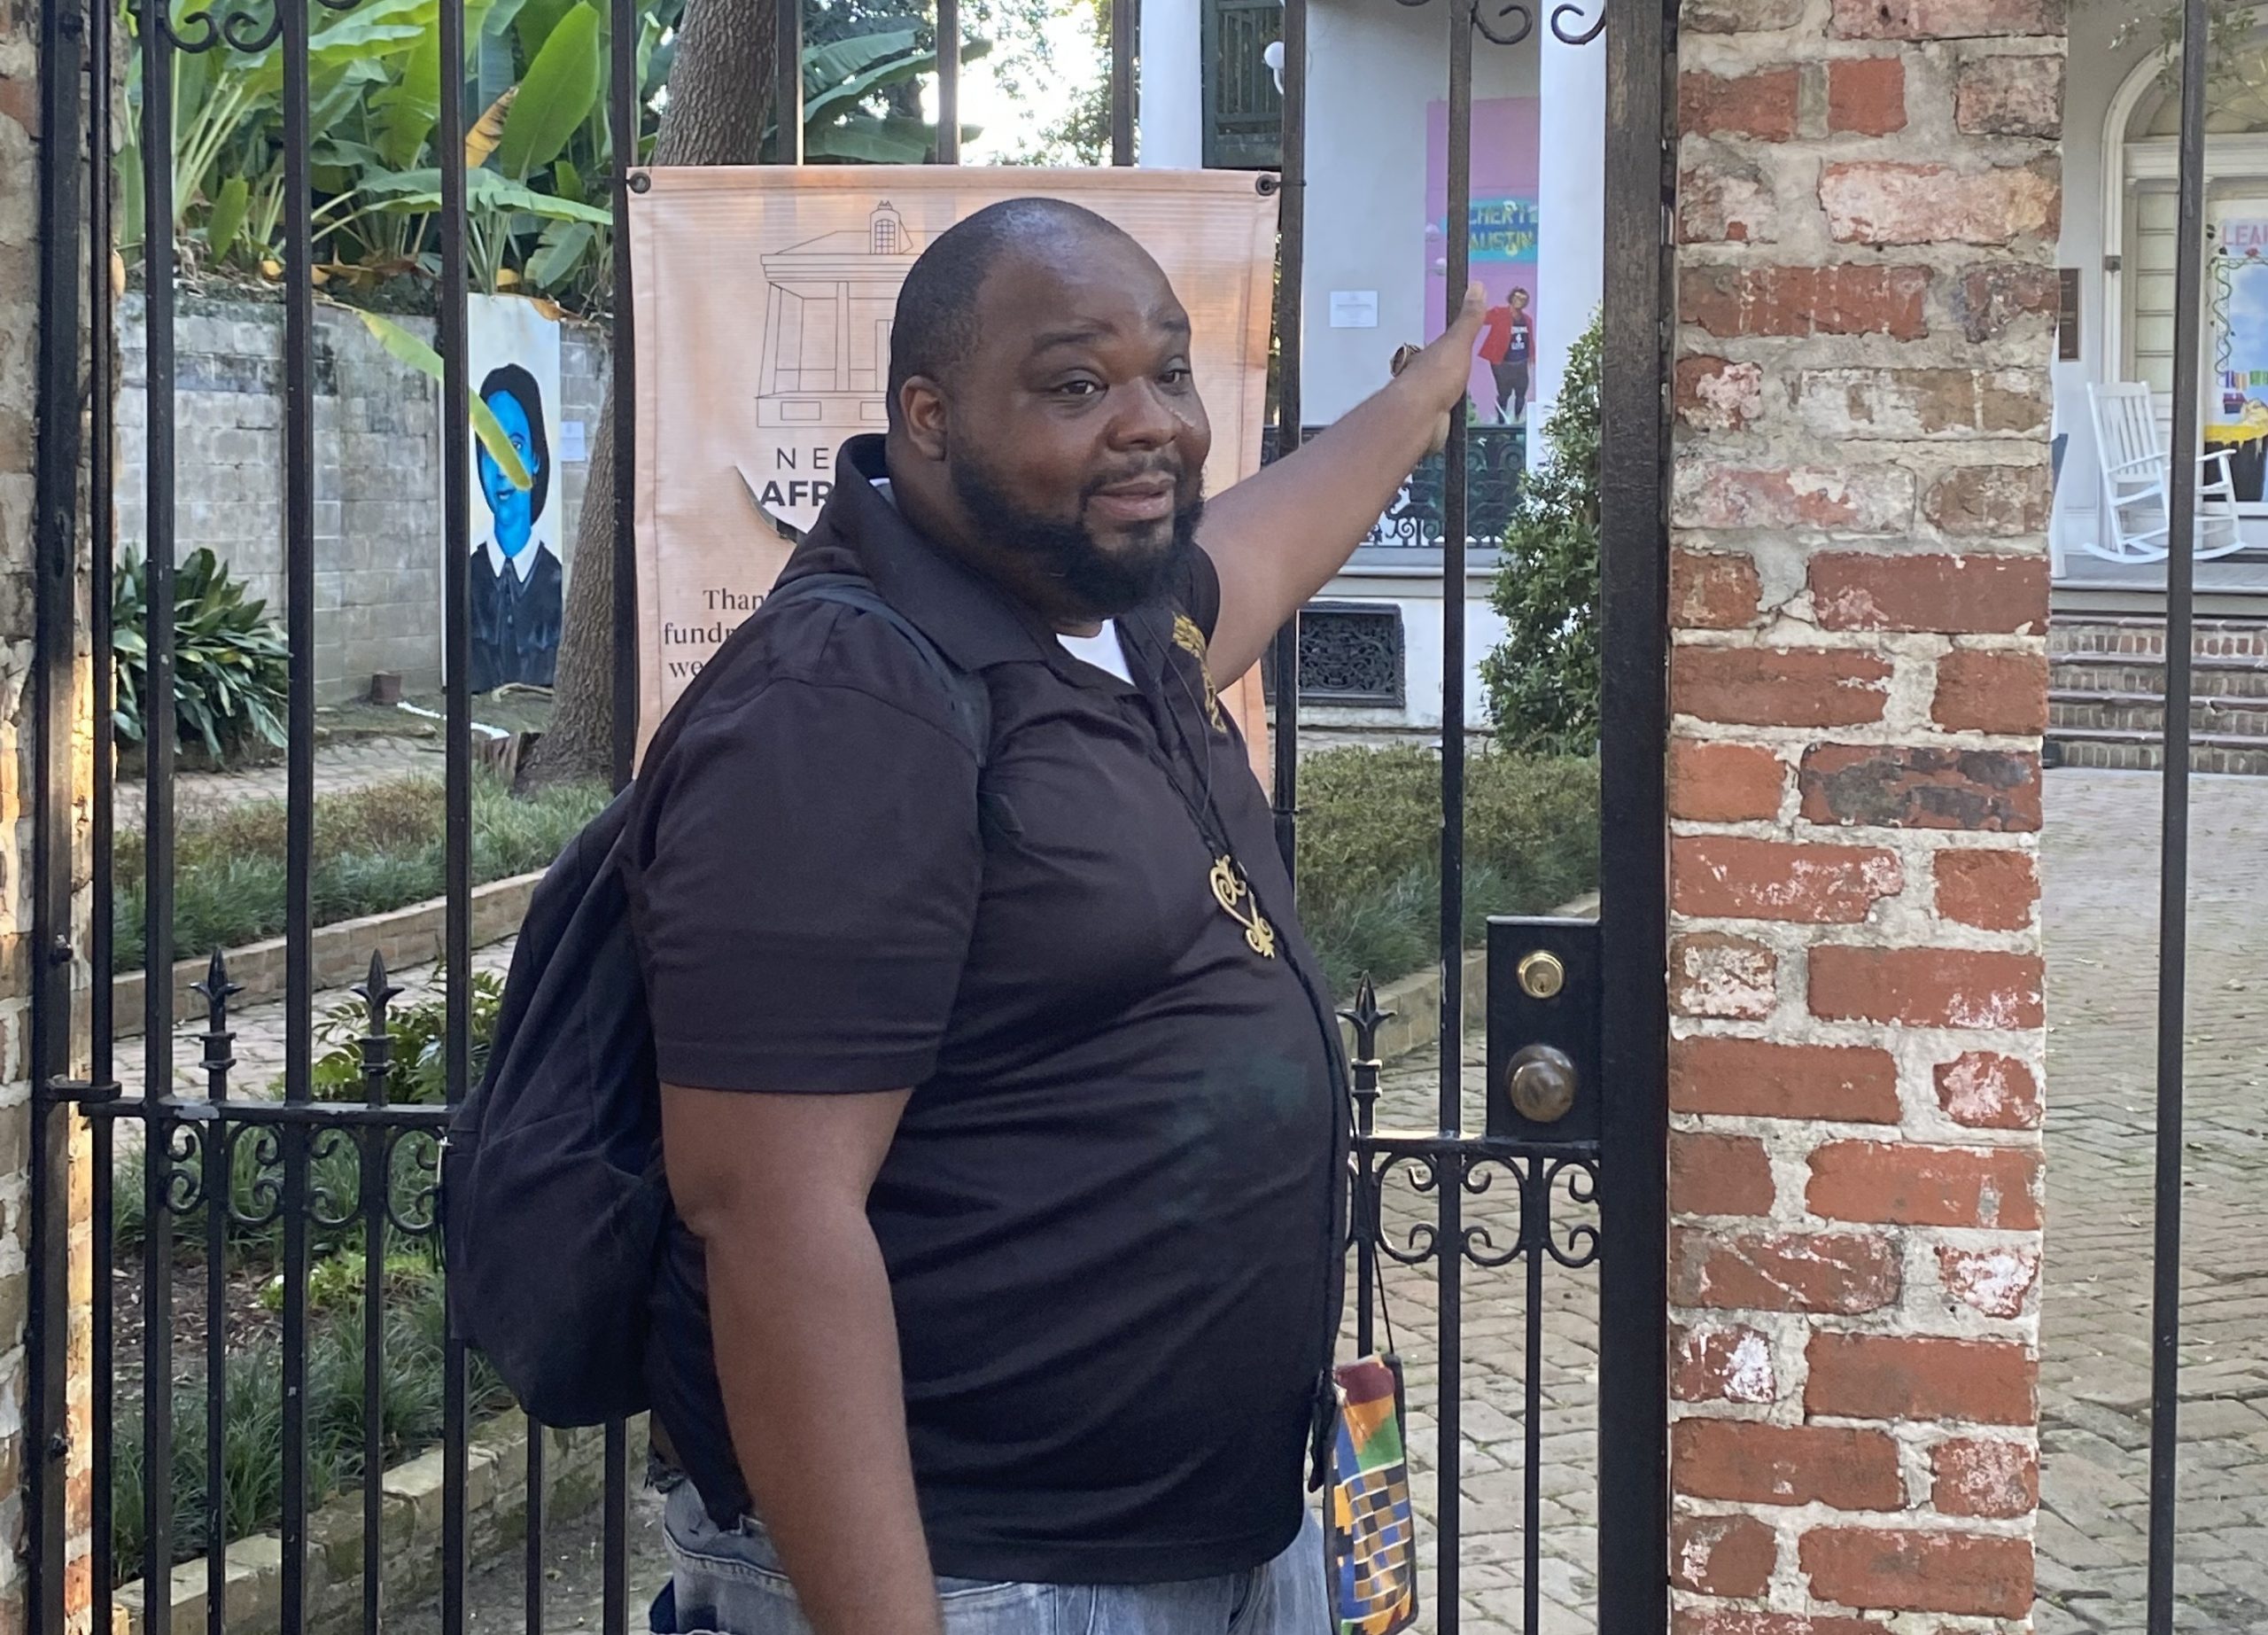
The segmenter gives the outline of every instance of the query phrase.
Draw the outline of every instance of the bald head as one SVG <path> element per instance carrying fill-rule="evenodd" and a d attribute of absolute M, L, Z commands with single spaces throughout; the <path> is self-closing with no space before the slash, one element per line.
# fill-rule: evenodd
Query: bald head
<path fill-rule="evenodd" d="M 917 261 L 902 284 L 891 328 L 888 412 L 893 428 L 899 423 L 904 384 L 918 376 L 941 381 L 978 344 L 980 295 L 986 278 L 1005 261 L 1054 261 L 1106 242 L 1148 262 L 1150 257 L 1122 230 L 1093 212 L 1062 199 L 1030 196 L 1001 201 L 977 211 L 935 238 Z"/>

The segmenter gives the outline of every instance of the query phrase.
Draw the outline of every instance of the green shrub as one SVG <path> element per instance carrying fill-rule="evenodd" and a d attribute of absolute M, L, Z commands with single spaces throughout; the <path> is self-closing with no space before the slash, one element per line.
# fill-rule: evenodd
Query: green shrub
<path fill-rule="evenodd" d="M 1512 749 L 1568 754 L 1595 753 L 1599 736 L 1600 653 L 1598 627 L 1601 410 L 1599 398 L 1602 334 L 1596 318 L 1570 352 L 1557 401 L 1543 429 L 1550 452 L 1526 478 L 1506 533 L 1491 603 L 1508 627 L 1503 641 L 1481 661 L 1481 674 L 1498 743 Z"/>
<path fill-rule="evenodd" d="M 360 1250 L 316 1263 L 309 1272 L 310 1307 L 307 1380 L 306 1468 L 310 1507 L 362 1481 L 365 1337 Z M 388 1257 L 381 1342 L 385 1355 L 376 1407 L 384 1461 L 390 1465 L 437 1440 L 442 1431 L 446 1366 L 446 1309 L 441 1273 L 428 1251 Z M 269 1342 L 229 1355 L 224 1382 L 221 1525 L 232 1541 L 275 1526 L 282 1516 L 283 1380 L 280 1348 Z M 203 1553 L 208 1532 L 206 1502 L 206 1400 L 201 1356 L 174 1391 L 170 1471 L 176 1562 Z M 112 1486 L 112 1541 L 116 1576 L 121 1583 L 141 1576 L 147 1461 L 137 1398 L 116 1413 Z M 468 1358 L 468 1399 L 476 1419 L 491 1416 L 508 1402 L 487 1365 L 476 1356 Z"/>
<path fill-rule="evenodd" d="M 199 743 L 214 760 L 255 744 L 274 747 L 285 744 L 283 718 L 289 686 L 289 655 L 284 632 L 208 549 L 200 549 L 177 564 L 175 574 L 175 705 L 177 741 Z M 129 551 L 115 572 L 113 614 L 115 663 L 114 733 L 121 743 L 140 744 L 146 733 L 148 565 L 144 558 Z"/>
<path fill-rule="evenodd" d="M 1344 995 L 1365 972 L 1381 983 L 1421 968 L 1438 958 L 1441 762 L 1432 749 L 1328 750 L 1301 762 L 1299 866 L 1301 920 L 1335 992 Z M 1598 807 L 1596 762 L 1575 757 L 1529 756 L 1493 750 L 1471 754 L 1465 767 L 1464 934 L 1468 946 L 1479 941 L 1489 915 L 1545 912 L 1596 885 Z"/>
<path fill-rule="evenodd" d="M 444 786 L 433 780 L 415 778 L 319 796 L 315 806 L 312 894 L 318 926 L 394 909 L 441 896 L 446 882 Z M 175 955 L 183 960 L 279 935 L 285 930 L 285 803 L 267 799 L 183 818 L 176 826 Z M 543 868 L 606 803 L 605 790 L 588 785 L 555 786 L 524 798 L 513 796 L 501 781 L 484 773 L 472 782 L 472 878 L 476 885 Z M 120 834 L 114 847 L 114 969 L 138 969 L 144 961 L 145 849 L 143 835 Z"/>

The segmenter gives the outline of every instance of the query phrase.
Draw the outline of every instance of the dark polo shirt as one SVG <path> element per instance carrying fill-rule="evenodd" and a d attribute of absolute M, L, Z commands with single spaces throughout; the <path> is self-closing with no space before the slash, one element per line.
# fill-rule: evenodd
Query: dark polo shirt
<path fill-rule="evenodd" d="M 913 1466 L 936 1570 L 953 1577 L 1143 1583 L 1255 1567 L 1289 1545 L 1300 1524 L 1310 1418 L 1337 1324 L 1341 1284 L 1346 1112 L 1337 1032 L 1317 966 L 1298 930 L 1265 799 L 1197 653 L 1217 613 L 1217 579 L 1201 554 L 1168 599 L 1118 620 L 1132 684 L 1073 658 L 1040 621 L 921 539 L 866 479 L 883 472 L 880 440 L 858 440 L 842 455 L 843 480 L 787 573 L 859 572 L 989 689 L 994 720 L 984 773 L 952 727 L 945 692 L 903 635 L 870 613 L 818 601 L 787 601 L 717 662 L 728 664 L 643 776 L 631 885 L 664 1080 L 722 1090 L 820 1094 L 914 1089 L 868 1203 L 897 1311 Z M 717 1385 L 698 1244 L 677 1227 L 659 1287 L 649 1374 L 657 1417 L 711 1512 L 727 1524 L 747 1508 Z M 1273 958 L 1257 953 L 1208 883 L 1222 842 L 1246 871 L 1275 934 Z"/>

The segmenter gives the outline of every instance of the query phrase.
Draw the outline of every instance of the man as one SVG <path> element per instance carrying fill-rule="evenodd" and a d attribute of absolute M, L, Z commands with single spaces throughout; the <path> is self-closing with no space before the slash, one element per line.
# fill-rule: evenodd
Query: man
<path fill-rule="evenodd" d="M 1339 1320 L 1348 1112 L 1332 1004 L 1296 924 L 1265 801 L 1216 692 L 1339 567 L 1461 400 L 1480 308 L 1310 447 L 1201 506 L 1209 424 L 1190 367 L 1189 321 L 1157 265 L 1117 228 L 1060 200 L 995 205 L 936 238 L 905 280 L 893 331 L 887 439 L 850 442 L 833 498 L 786 572 L 860 574 L 986 689 L 991 716 L 983 771 L 936 673 L 888 619 L 819 599 L 783 600 L 642 777 L 631 883 L 662 1084 L 666 1173 L 678 1218 L 656 1301 L 650 1381 L 664 1460 L 689 1476 L 667 1500 L 675 1574 L 656 1622 L 725 1635 L 1321 1635 L 1328 1627 L 1319 1533 L 1301 1498 Z"/>
<path fill-rule="evenodd" d="M 1503 304 L 1487 309 L 1478 354 L 1490 369 L 1495 389 L 1497 418 L 1509 426 L 1524 423 L 1533 353 L 1533 321 L 1528 312 L 1530 296 L 1525 289 L 1514 288 Z"/>

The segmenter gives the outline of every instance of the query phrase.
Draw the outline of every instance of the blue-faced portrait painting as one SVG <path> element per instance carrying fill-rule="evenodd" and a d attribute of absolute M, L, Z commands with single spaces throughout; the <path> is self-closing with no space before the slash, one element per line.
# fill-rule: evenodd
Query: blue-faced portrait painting
<path fill-rule="evenodd" d="M 563 615 L 563 571 L 558 557 L 534 533 L 550 493 L 553 465 L 540 388 L 532 374 L 519 364 L 505 364 L 488 372 L 479 393 L 515 448 L 532 481 L 521 489 L 484 445 L 476 444 L 479 481 L 489 518 L 487 538 L 476 547 L 470 566 L 470 689 L 478 694 L 512 682 L 548 687 L 554 682 Z"/>

